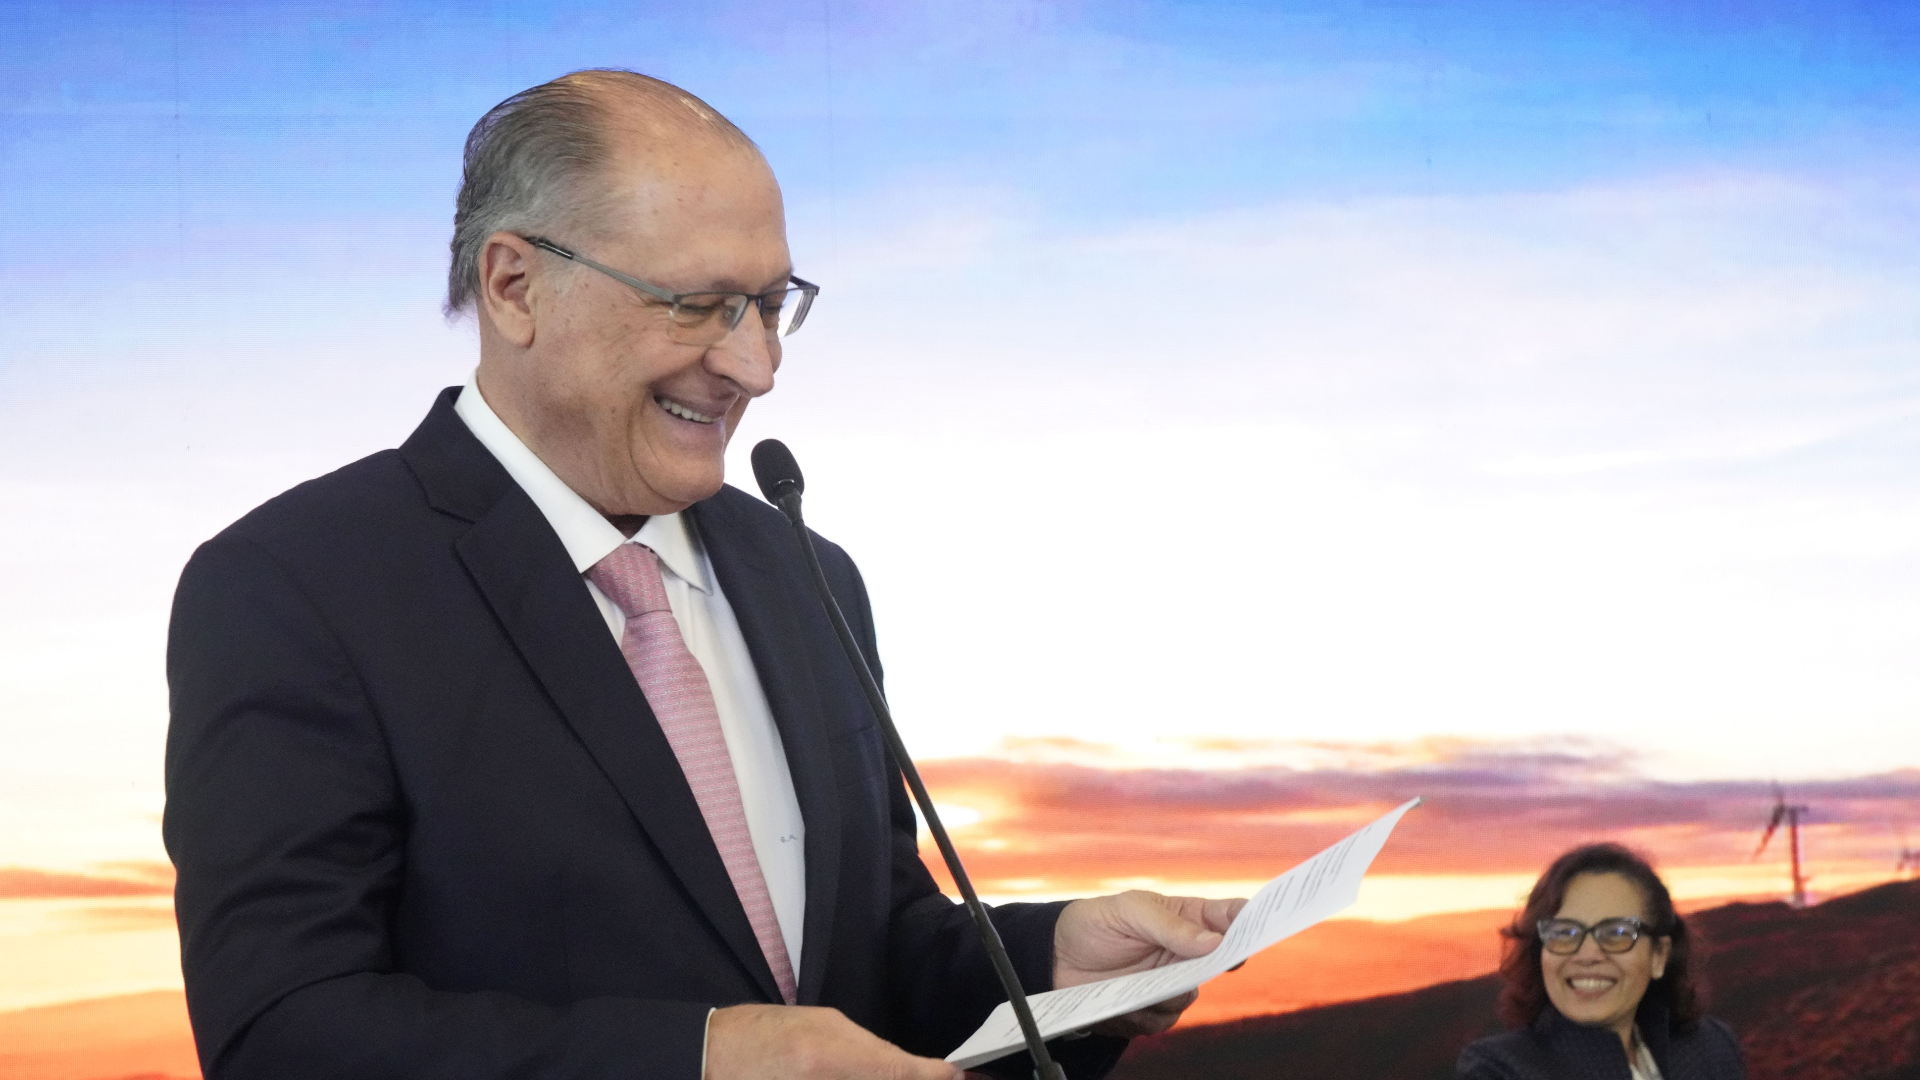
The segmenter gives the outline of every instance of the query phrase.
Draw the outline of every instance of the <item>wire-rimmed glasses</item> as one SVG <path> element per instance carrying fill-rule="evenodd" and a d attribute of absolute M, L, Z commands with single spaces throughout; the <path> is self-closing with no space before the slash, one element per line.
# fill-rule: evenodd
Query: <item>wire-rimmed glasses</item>
<path fill-rule="evenodd" d="M 768 337 L 775 339 L 786 337 L 800 328 L 820 287 L 797 277 L 789 277 L 790 286 L 760 294 L 724 291 L 675 293 L 596 262 L 544 237 L 522 235 L 522 239 L 540 249 L 601 272 L 669 306 L 669 338 L 683 344 L 706 346 L 716 344 L 738 327 L 749 304 L 757 305 Z"/>
<path fill-rule="evenodd" d="M 1648 930 L 1644 921 L 1637 917 L 1619 917 L 1603 920 L 1590 926 L 1568 919 L 1541 919 L 1536 925 L 1537 934 L 1546 950 L 1557 955 L 1570 955 L 1578 951 L 1585 937 L 1591 935 L 1603 953 L 1618 954 L 1630 951 Z"/>

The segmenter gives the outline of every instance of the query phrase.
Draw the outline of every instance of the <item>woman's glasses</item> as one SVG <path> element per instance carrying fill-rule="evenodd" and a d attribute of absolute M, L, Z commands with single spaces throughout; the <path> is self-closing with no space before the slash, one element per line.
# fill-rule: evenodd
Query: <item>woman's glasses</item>
<path fill-rule="evenodd" d="M 1644 921 L 1637 917 L 1620 917 L 1603 920 L 1591 926 L 1570 919 L 1542 919 L 1536 925 L 1537 933 L 1546 951 L 1559 955 L 1571 955 L 1579 950 L 1585 937 L 1590 935 L 1603 953 L 1620 954 L 1631 950 L 1642 936 L 1648 932 Z"/>

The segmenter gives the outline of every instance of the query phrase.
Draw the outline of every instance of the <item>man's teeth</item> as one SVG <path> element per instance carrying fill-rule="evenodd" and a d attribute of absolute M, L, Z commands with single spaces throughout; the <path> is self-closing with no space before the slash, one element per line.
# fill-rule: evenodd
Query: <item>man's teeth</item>
<path fill-rule="evenodd" d="M 715 418 L 694 411 L 678 403 L 664 397 L 657 397 L 655 401 L 671 414 L 690 421 L 703 424 L 713 423 Z"/>
<path fill-rule="evenodd" d="M 1614 985 L 1615 980 L 1608 978 L 1576 978 L 1569 980 L 1571 985 L 1577 990 L 1586 991 L 1594 991 L 1607 989 Z"/>

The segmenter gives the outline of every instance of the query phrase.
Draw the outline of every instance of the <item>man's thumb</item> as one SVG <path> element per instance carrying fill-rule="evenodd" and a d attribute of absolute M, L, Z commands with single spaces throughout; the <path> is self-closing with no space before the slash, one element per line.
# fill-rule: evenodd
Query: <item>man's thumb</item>
<path fill-rule="evenodd" d="M 1161 946 L 1181 956 L 1191 958 L 1209 953 L 1221 942 L 1223 935 L 1184 917 L 1175 911 L 1155 904 L 1152 929 Z"/>

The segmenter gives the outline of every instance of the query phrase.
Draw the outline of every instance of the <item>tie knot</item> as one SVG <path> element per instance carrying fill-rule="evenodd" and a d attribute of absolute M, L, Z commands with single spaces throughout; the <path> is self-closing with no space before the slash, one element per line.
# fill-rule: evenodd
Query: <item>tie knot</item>
<path fill-rule="evenodd" d="M 623 543 L 588 570 L 587 576 L 621 611 L 630 620 L 650 612 L 670 610 L 656 554 L 651 548 L 635 543 Z"/>

